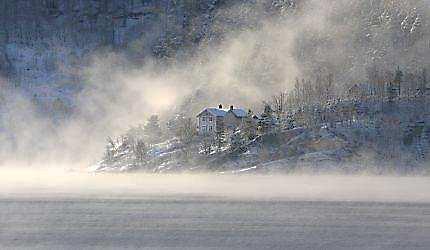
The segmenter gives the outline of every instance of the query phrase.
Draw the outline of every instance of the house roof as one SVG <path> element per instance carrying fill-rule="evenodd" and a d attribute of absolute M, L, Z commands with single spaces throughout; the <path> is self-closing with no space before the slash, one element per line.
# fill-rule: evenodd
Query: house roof
<path fill-rule="evenodd" d="M 228 110 L 232 112 L 233 112 L 234 115 L 239 118 L 243 118 L 247 116 L 247 112 L 245 110 L 241 109 L 234 109 L 232 110 Z"/>
<path fill-rule="evenodd" d="M 224 109 L 214 108 L 206 108 L 200 112 L 197 116 L 197 117 L 200 116 L 206 111 L 211 114 L 217 117 L 223 117 L 227 114 L 228 110 Z"/>
<path fill-rule="evenodd" d="M 243 118 L 247 116 L 247 112 L 245 110 L 241 109 L 234 109 L 232 110 L 228 109 L 210 108 L 206 108 L 200 112 L 197 116 L 198 117 L 200 116 L 206 111 L 213 115 L 213 116 L 220 117 L 224 117 L 228 112 L 232 112 L 235 116 L 239 118 Z"/>

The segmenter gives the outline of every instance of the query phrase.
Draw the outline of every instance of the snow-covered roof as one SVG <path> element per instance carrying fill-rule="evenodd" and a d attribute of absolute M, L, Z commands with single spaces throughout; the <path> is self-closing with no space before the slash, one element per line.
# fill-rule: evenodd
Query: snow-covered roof
<path fill-rule="evenodd" d="M 247 112 L 245 110 L 241 109 L 234 109 L 232 110 L 228 110 L 232 112 L 233 112 L 234 115 L 239 118 L 243 118 L 247 116 Z"/>
<path fill-rule="evenodd" d="M 213 115 L 217 117 L 223 117 L 227 114 L 228 110 L 227 109 L 211 108 L 206 108 L 200 112 L 197 116 L 197 117 L 201 115 L 206 111 Z"/>
<path fill-rule="evenodd" d="M 228 109 L 210 108 L 206 108 L 200 112 L 197 116 L 197 117 L 201 115 L 206 111 L 213 115 L 217 117 L 223 117 L 229 112 L 233 112 L 234 115 L 239 118 L 243 118 L 247 116 L 247 112 L 245 110 L 241 109 Z"/>

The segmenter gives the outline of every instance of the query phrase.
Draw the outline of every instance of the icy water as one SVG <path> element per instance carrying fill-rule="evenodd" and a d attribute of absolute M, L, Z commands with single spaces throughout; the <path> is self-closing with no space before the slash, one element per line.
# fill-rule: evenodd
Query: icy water
<path fill-rule="evenodd" d="M 237 201 L 215 200 L 201 198 L 189 199 L 160 198 L 124 200 L 116 199 L 4 199 L 0 201 L 0 249 L 131 249 L 146 248 L 153 249 L 306 249 L 430 249 L 430 204 L 347 202 L 315 202 Z"/>
<path fill-rule="evenodd" d="M 0 249 L 304 249 L 430 249 L 430 178 L 319 176 L 186 176 L 105 175 L 57 174 L 44 174 L 17 172 L 0 172 Z"/>

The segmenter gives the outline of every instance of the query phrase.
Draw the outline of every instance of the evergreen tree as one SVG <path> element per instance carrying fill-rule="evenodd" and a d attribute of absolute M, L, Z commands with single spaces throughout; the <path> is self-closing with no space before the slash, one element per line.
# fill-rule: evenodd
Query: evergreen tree
<path fill-rule="evenodd" d="M 244 131 L 242 131 L 246 140 L 251 141 L 256 138 L 257 134 L 257 125 L 254 118 L 254 114 L 253 114 L 252 110 L 249 110 L 246 117 L 244 119 L 242 129 Z"/>
<path fill-rule="evenodd" d="M 264 112 L 262 113 L 260 122 L 259 123 L 259 129 L 263 134 L 266 133 L 271 133 L 276 123 L 274 118 L 273 113 L 274 113 L 270 105 L 266 104 L 265 105 Z"/>
<path fill-rule="evenodd" d="M 165 124 L 168 132 L 170 136 L 179 136 L 181 125 L 184 119 L 186 119 L 184 115 L 182 114 L 177 114 Z"/>
<path fill-rule="evenodd" d="M 162 131 L 160 126 L 159 119 L 157 115 L 152 115 L 148 120 L 145 126 L 144 127 L 144 132 L 147 137 L 148 137 L 148 141 L 151 143 L 156 143 L 161 141 L 162 137 Z"/>

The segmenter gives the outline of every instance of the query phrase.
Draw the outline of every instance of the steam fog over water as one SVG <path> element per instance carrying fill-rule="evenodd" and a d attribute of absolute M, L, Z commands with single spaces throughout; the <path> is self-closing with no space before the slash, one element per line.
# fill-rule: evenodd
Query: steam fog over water
<path fill-rule="evenodd" d="M 382 202 L 409 202 L 430 203 L 430 177 L 376 177 L 372 176 L 302 175 L 285 176 L 253 175 L 188 174 L 174 175 L 128 174 L 97 174 L 73 172 L 34 170 L 0 170 L 0 194 L 2 198 L 69 197 L 90 197 L 120 199 L 125 198 L 170 197 L 191 198 L 195 197 L 220 198 L 239 200 L 291 200 L 314 201 L 359 201 Z"/>
<path fill-rule="evenodd" d="M 171 249 L 364 249 L 428 249 L 430 245 L 430 197 L 429 193 L 430 179 L 423 177 L 318 176 L 186 175 L 164 175 L 125 174 L 115 175 L 52 171 L 0 170 L 0 249 Z"/>

